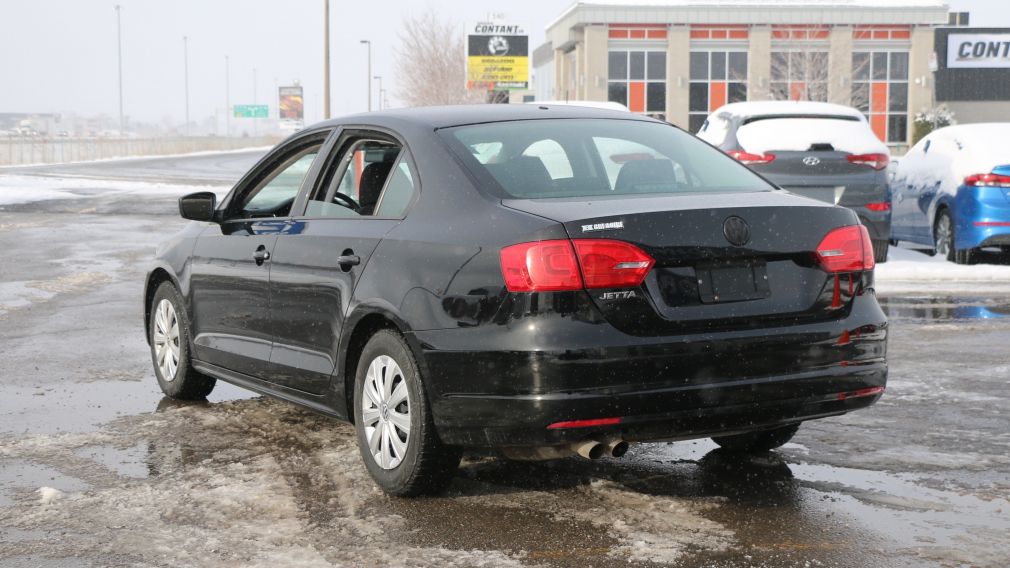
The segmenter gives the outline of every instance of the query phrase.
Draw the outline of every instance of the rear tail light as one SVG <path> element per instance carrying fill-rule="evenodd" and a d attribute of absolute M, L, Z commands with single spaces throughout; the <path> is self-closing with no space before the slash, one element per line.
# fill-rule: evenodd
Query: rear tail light
<path fill-rule="evenodd" d="M 830 273 L 867 271 L 873 269 L 875 265 L 871 240 L 865 225 L 854 225 L 834 229 L 825 236 L 817 247 L 816 252 L 817 257 L 823 269 Z"/>
<path fill-rule="evenodd" d="M 773 154 L 757 154 L 736 150 L 728 152 L 729 155 L 745 165 L 760 164 L 766 164 L 774 161 L 776 156 Z"/>
<path fill-rule="evenodd" d="M 983 174 L 978 174 L 970 175 L 964 178 L 964 185 L 971 187 L 993 187 L 1010 188 L 1010 176 L 988 173 Z"/>
<path fill-rule="evenodd" d="M 558 291 L 582 289 L 583 283 L 571 241 L 567 240 L 551 240 L 529 243 L 523 243 L 503 248 L 500 254 L 501 267 L 508 290 L 514 292 Z"/>
<path fill-rule="evenodd" d="M 582 273 L 586 288 L 617 288 L 634 287 L 640 285 L 654 264 L 654 259 L 633 245 L 621 241 L 588 239 L 577 239 L 573 241 L 582 270 Z"/>
<path fill-rule="evenodd" d="M 880 202 L 870 203 L 866 204 L 866 208 L 870 210 L 870 211 L 879 212 L 887 211 L 891 209 L 891 204 L 888 200 L 884 202 Z"/>
<path fill-rule="evenodd" d="M 500 254 L 501 266 L 507 289 L 512 292 L 539 292 L 587 289 L 636 287 L 640 285 L 654 264 L 654 259 L 634 245 L 620 241 L 600 239 L 577 239 L 573 240 L 553 240 L 518 244 L 503 248 Z"/>
<path fill-rule="evenodd" d="M 879 153 L 871 153 L 869 154 L 855 154 L 847 156 L 847 160 L 851 163 L 870 167 L 876 170 L 882 170 L 888 166 L 890 159 L 887 154 Z"/>

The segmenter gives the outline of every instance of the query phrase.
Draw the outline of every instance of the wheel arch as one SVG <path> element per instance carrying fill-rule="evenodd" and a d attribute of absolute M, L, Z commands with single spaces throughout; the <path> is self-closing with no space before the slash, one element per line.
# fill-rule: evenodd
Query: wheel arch
<path fill-rule="evenodd" d="M 181 290 L 178 281 L 170 271 L 161 265 L 151 270 L 145 282 L 144 295 L 144 317 L 145 339 L 150 345 L 150 327 L 152 304 L 155 293 L 162 283 L 169 282 L 173 284 L 177 290 Z"/>
<path fill-rule="evenodd" d="M 357 369 L 361 354 L 368 340 L 377 332 L 384 329 L 392 330 L 402 335 L 412 352 L 422 374 L 426 374 L 420 347 L 411 333 L 411 327 L 397 312 L 392 305 L 379 302 L 359 305 L 345 322 L 339 353 L 338 368 L 335 374 L 338 390 L 336 399 L 337 403 L 344 405 L 345 415 L 350 422 L 354 423 L 353 408 L 353 395 Z"/>

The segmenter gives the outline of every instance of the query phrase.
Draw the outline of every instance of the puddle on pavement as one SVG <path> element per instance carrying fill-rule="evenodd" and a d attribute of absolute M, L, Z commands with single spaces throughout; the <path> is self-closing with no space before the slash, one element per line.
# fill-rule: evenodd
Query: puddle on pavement
<path fill-rule="evenodd" d="M 879 298 L 880 305 L 891 322 L 952 322 L 968 320 L 1001 320 L 1010 321 L 1010 298 L 1003 297 L 991 298 L 913 296 L 903 297 L 890 296 Z"/>
<path fill-rule="evenodd" d="M 624 459 L 592 461 L 573 459 L 539 463 L 510 462 L 489 457 L 468 457 L 447 495 L 419 500 L 390 499 L 375 488 L 361 463 L 351 427 L 280 402 L 259 398 L 197 404 L 160 399 L 149 412 L 117 419 L 100 432 L 44 434 L 1 445 L 0 478 L 0 494 L 17 496 L 47 485 L 75 495 L 41 506 L 38 499 L 14 498 L 0 504 L 0 525 L 25 532 L 59 529 L 87 536 L 62 542 L 53 554 L 79 550 L 86 557 L 104 554 L 90 542 L 107 542 L 129 558 L 169 534 L 206 544 L 186 552 L 170 552 L 158 562 L 186 564 L 201 556 L 201 563 L 235 561 L 221 552 L 243 548 L 268 526 L 274 535 L 261 553 L 304 555 L 306 546 L 329 562 L 345 563 L 367 558 L 372 563 L 409 555 L 424 566 L 487 565 L 618 566 L 658 563 L 715 566 L 754 565 L 891 566 L 940 564 L 953 558 L 985 566 L 985 553 L 1010 555 L 1004 535 L 1010 532 L 1010 503 L 925 487 L 916 476 L 825 465 L 811 461 L 811 452 L 797 443 L 760 456 L 739 456 L 717 449 L 710 440 L 635 446 Z M 54 542 L 28 536 L 10 554 L 23 554 Z"/>
<path fill-rule="evenodd" d="M 89 488 L 89 484 L 82 480 L 65 474 L 56 468 L 26 460 L 0 458 L 0 507 L 6 507 L 14 504 L 16 498 L 21 494 L 38 490 L 43 487 L 52 488 L 64 493 L 81 491 Z"/>
<path fill-rule="evenodd" d="M 62 432 L 87 432 L 95 430 L 98 426 L 120 417 L 147 413 L 163 400 L 163 396 L 149 370 L 139 382 L 133 375 L 123 380 L 93 380 L 92 375 L 82 382 L 45 383 L 41 386 L 17 384 L 0 386 L 0 435 L 56 434 Z M 208 399 L 214 402 L 255 397 L 257 394 L 220 381 Z"/>

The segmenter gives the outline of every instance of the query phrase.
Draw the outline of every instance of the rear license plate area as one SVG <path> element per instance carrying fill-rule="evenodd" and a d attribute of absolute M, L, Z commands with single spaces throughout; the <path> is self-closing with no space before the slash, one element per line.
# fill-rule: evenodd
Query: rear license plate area
<path fill-rule="evenodd" d="M 746 301 L 768 298 L 771 294 L 766 263 L 762 260 L 751 260 L 699 265 L 695 267 L 698 283 L 698 289 L 701 302 L 707 304 Z"/>

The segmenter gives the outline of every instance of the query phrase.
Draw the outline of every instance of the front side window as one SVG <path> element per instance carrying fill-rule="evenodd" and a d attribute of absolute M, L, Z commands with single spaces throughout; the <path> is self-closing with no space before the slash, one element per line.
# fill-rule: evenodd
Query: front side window
<path fill-rule="evenodd" d="M 660 123 L 628 120 L 574 119 L 517 121 L 441 129 L 440 134 L 463 159 L 467 166 L 489 191 L 499 197 L 533 199 L 622 195 L 769 191 L 772 187 L 738 162 L 677 128 Z M 493 160 L 481 162 L 482 150 L 491 144 L 499 149 Z M 530 148 L 541 149 L 531 153 Z"/>
<path fill-rule="evenodd" d="M 322 144 L 318 144 L 300 152 L 284 161 L 253 190 L 245 196 L 241 208 L 243 217 L 283 216 L 288 214 L 304 180 Z"/>

